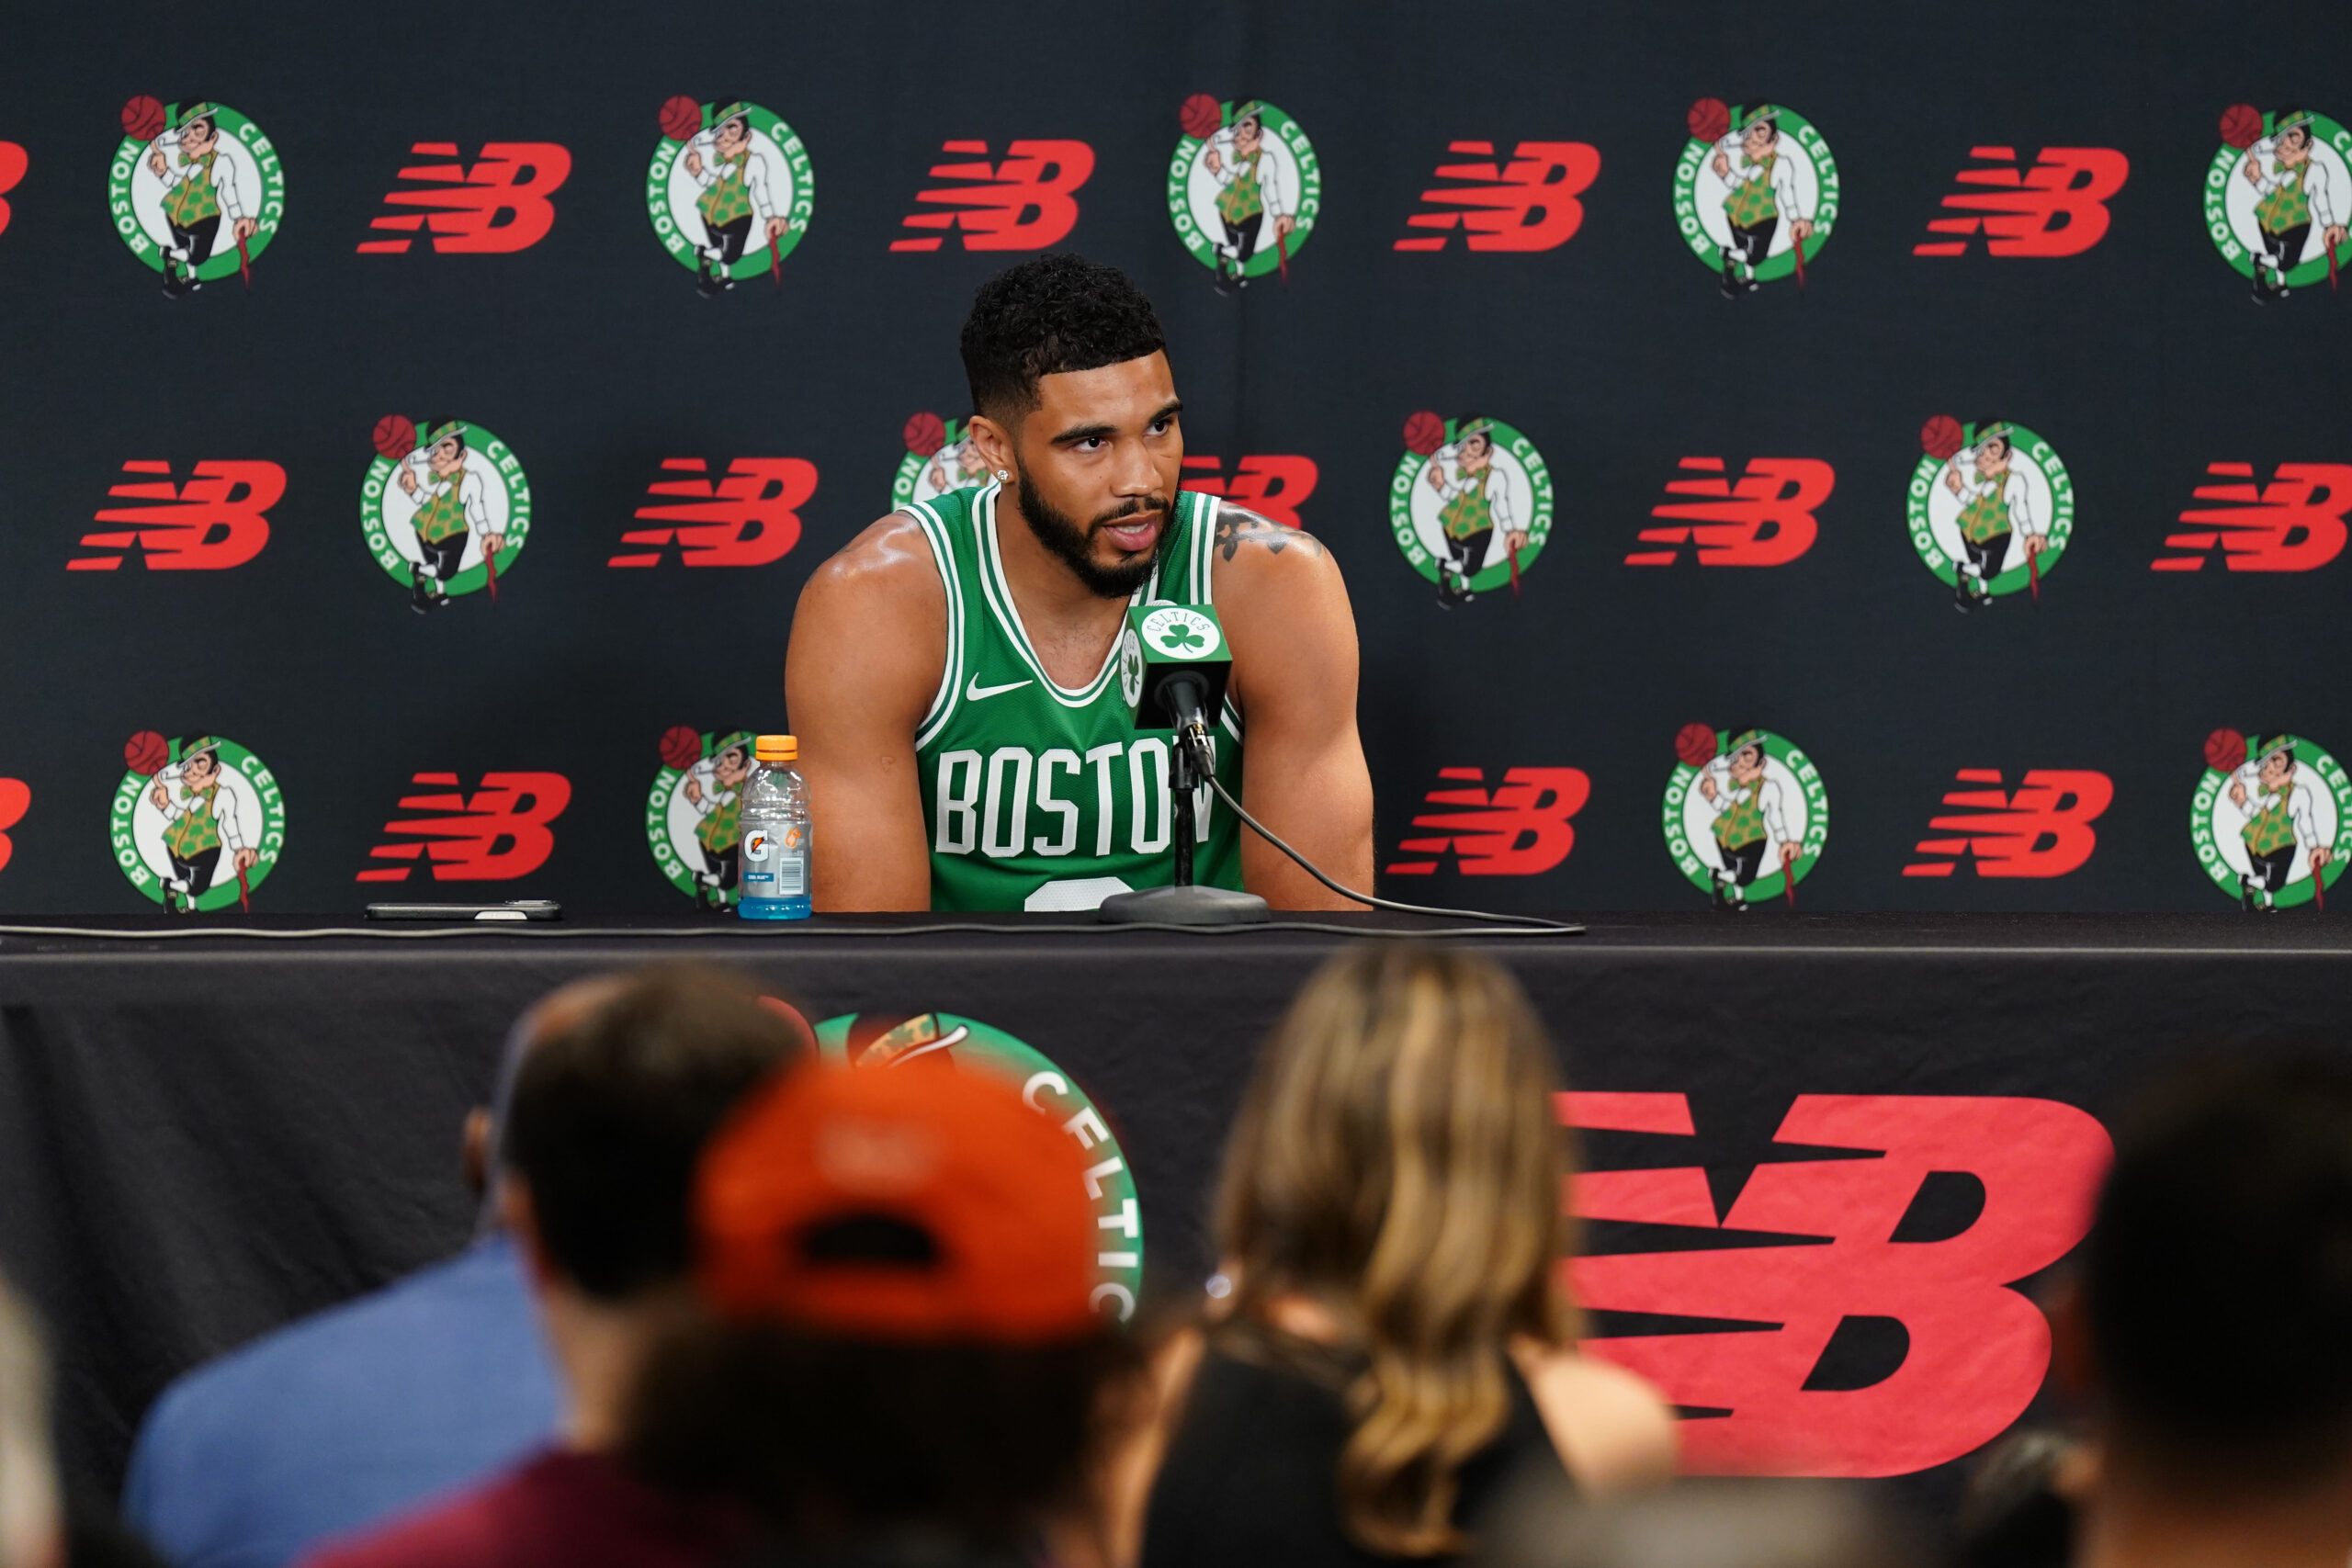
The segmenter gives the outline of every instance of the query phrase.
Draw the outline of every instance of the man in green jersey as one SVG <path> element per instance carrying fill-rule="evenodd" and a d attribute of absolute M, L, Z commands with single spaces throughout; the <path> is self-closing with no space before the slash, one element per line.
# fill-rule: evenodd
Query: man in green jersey
<path fill-rule="evenodd" d="M 786 694 L 815 818 L 814 896 L 819 909 L 1080 909 L 1125 888 L 1166 885 L 1172 873 L 1168 737 L 1136 731 L 1116 655 L 1132 604 L 1214 604 L 1233 657 L 1227 705 L 1216 719 L 1216 773 L 1258 818 L 1343 884 L 1368 890 L 1373 874 L 1372 795 L 1355 718 L 1359 658 L 1351 609 L 1337 565 L 1312 536 L 1179 486 L 1185 442 L 1164 338 L 1149 303 L 1117 269 L 1052 254 L 1012 268 L 981 287 L 961 339 L 975 411 L 968 428 L 988 479 L 883 517 L 816 571 L 798 602 L 787 658 Z M 1198 881 L 1259 893 L 1278 908 L 1346 908 L 1204 792 L 1194 798 Z"/>

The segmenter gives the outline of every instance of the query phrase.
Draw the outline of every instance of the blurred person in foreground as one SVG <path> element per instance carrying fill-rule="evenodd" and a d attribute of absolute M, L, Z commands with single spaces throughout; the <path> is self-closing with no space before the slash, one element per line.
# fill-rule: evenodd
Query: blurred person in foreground
<path fill-rule="evenodd" d="M 63 1517 L 50 1428 L 48 1364 L 39 1332 L 13 1291 L 0 1283 L 0 1568 L 56 1568 L 66 1562 Z"/>
<path fill-rule="evenodd" d="M 2167 1075 L 2117 1128 L 2116 1158 L 2079 1257 L 2078 1283 L 2052 1302 L 2054 1360 L 2061 1378 L 2088 1396 L 2093 1458 L 2080 1489 L 2075 1562 L 2083 1568 L 2199 1568 L 2203 1565 L 2342 1568 L 2352 1554 L 2352 1066 L 2321 1058 L 2241 1058 L 2204 1062 Z"/>
<path fill-rule="evenodd" d="M 619 979 L 601 977 L 569 984 L 533 1005 L 509 1032 L 490 1106 L 470 1111 L 463 1127 L 464 1179 L 483 1204 L 481 1235 L 462 1252 L 368 1294 L 288 1325 L 179 1377 L 147 1412 L 131 1454 L 124 1495 L 124 1515 L 182 1568 L 283 1568 L 325 1540 L 361 1529 L 502 1468 L 547 1440 L 558 1424 L 559 1389 L 534 1317 L 521 1257 L 499 1216 L 494 1178 L 505 1110 L 521 1061 L 536 1043 L 575 1026 L 620 989 Z"/>
<path fill-rule="evenodd" d="M 1539 1492 L 1508 1497 L 1475 1561 L 1479 1568 L 1919 1568 L 1928 1559 L 1855 1488 L 1825 1483 L 1743 1479 L 1685 1482 L 1670 1489 L 1600 1501 Z"/>
<path fill-rule="evenodd" d="M 1130 1552 L 1139 1514 L 1144 1568 L 1267 1562 L 1295 1568 L 1455 1556 L 1470 1547 L 1480 1517 L 1508 1484 L 1602 1493 L 1668 1478 L 1677 1458 L 1672 1415 L 1657 1392 L 1632 1373 L 1577 1353 L 1575 1311 L 1561 1276 L 1574 1236 L 1565 1214 L 1568 1136 L 1556 1122 L 1552 1048 L 1521 989 L 1499 967 L 1476 955 L 1397 943 L 1345 953 L 1323 968 L 1295 1001 L 1259 1063 L 1227 1155 L 1216 1227 L 1223 1258 L 1204 1330 L 1178 1336 L 1159 1359 L 1160 1417 L 1117 1462 L 1112 1506 L 1116 1547 Z"/>
<path fill-rule="evenodd" d="M 690 1201 L 695 1163 L 709 1135 L 754 1087 L 806 1051 L 806 1033 L 726 975 L 679 965 L 630 977 L 585 1015 L 543 1037 L 523 1059 L 499 1148 L 501 1208 L 516 1241 L 565 1397 L 560 1433 L 552 1446 L 482 1486 L 312 1557 L 316 1568 L 693 1568 L 729 1559 L 741 1545 L 741 1522 L 731 1512 L 679 1503 L 639 1483 L 616 1459 L 621 1407 L 649 1348 L 692 1298 Z"/>
<path fill-rule="evenodd" d="M 738 1500 L 764 1523 L 770 1563 L 970 1568 L 1039 1561 L 1047 1525 L 1082 1508 L 1084 1464 L 1132 1362 L 1125 1340 L 1098 1304 L 1098 1229 L 1078 1147 L 1055 1122 L 1027 1107 L 1016 1086 L 988 1075 L 808 1067 L 772 1085 L 713 1145 L 703 1164 L 696 1209 L 705 1317 L 680 1326 L 650 1362 L 630 1415 L 628 1451 L 643 1472 L 683 1494 Z"/>

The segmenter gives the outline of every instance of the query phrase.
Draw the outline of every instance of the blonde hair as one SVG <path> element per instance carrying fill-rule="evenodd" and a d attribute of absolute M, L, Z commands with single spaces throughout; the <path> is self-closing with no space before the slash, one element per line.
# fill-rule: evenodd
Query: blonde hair
<path fill-rule="evenodd" d="M 1344 953 L 1326 965 L 1299 994 L 1260 1061 L 1228 1148 L 1218 1204 L 1219 1240 L 1235 1275 L 1230 1320 L 1246 1332 L 1278 1297 L 1304 1294 L 1337 1314 L 1347 1346 L 1368 1360 L 1347 1392 L 1353 1425 L 1338 1465 L 1337 1488 L 1342 1529 L 1365 1549 L 1407 1557 L 1461 1551 L 1468 1544 L 1452 1522 L 1461 1465 L 1501 1431 L 1510 1415 L 1509 1342 L 1520 1335 L 1554 1346 L 1573 1341 L 1576 1317 L 1558 1274 L 1574 1238 L 1564 1203 L 1572 1161 L 1566 1134 L 1555 1119 L 1552 1048 L 1520 987 L 1501 967 L 1474 954 L 1395 942 Z"/>
<path fill-rule="evenodd" d="M 49 1427 L 49 1372 L 38 1325 L 13 1291 L 0 1281 L 0 1568 L 12 1568 L 60 1560 L 62 1508 Z"/>

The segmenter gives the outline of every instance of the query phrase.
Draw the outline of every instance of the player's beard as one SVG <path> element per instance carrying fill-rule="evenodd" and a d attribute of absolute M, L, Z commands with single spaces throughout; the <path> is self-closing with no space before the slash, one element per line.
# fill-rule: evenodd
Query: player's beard
<path fill-rule="evenodd" d="M 1148 581 L 1170 546 L 1173 536 L 1173 508 L 1165 498 L 1155 494 L 1102 513 L 1083 526 L 1045 501 L 1016 456 L 1015 462 L 1021 486 L 1014 503 L 1035 538 L 1092 592 L 1104 599 L 1126 599 Z M 1103 525 L 1156 512 L 1161 524 L 1152 549 L 1130 561 L 1105 569 L 1091 553 L 1095 535 Z"/>

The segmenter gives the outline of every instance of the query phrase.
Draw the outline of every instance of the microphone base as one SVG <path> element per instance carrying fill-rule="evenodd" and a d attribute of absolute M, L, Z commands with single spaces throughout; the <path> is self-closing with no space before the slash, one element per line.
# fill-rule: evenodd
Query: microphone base
<path fill-rule="evenodd" d="M 1213 886 L 1185 886 L 1159 887 L 1114 894 L 1104 899 L 1097 910 L 1097 920 L 1103 923 L 1158 923 L 1199 926 L 1221 926 L 1265 923 L 1272 918 L 1265 899 L 1254 895 Z"/>

